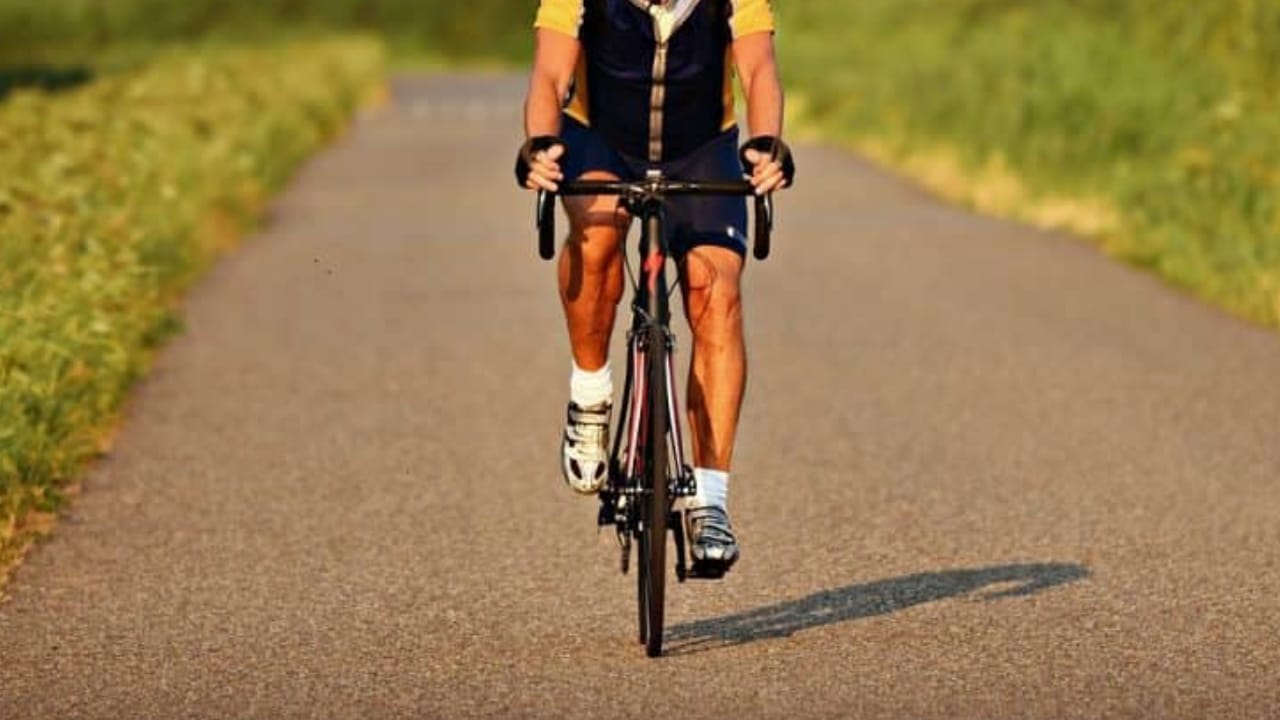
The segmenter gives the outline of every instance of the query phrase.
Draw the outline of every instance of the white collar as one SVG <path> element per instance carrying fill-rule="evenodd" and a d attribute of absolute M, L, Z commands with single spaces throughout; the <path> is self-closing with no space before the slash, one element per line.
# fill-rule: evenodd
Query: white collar
<path fill-rule="evenodd" d="M 645 11 L 653 17 L 655 34 L 659 42 L 666 42 L 673 36 L 675 32 L 688 18 L 701 0 L 676 0 L 670 8 L 665 4 L 658 4 L 649 0 L 630 0 L 633 4 Z"/>

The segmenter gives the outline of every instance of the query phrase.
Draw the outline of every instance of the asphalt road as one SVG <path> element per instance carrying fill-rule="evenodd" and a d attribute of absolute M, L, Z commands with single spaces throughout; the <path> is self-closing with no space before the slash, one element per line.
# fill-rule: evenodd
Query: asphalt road
<path fill-rule="evenodd" d="M 774 258 L 747 270 L 751 377 L 731 501 L 745 556 L 727 581 L 671 587 L 669 656 L 653 662 L 634 641 L 633 579 L 618 575 L 613 538 L 594 529 L 594 504 L 564 489 L 555 468 L 569 361 L 550 266 L 536 260 L 531 200 L 512 186 L 509 165 L 518 132 L 519 79 L 434 77 L 398 80 L 393 107 L 370 117 L 307 168 L 274 207 L 268 228 L 219 265 L 188 300 L 188 333 L 172 343 L 136 394 L 114 454 L 96 467 L 53 538 L 29 556 L 0 607 L 0 718 L 449 718 L 462 717 L 1277 718 L 1280 702 L 1280 336 L 1233 320 L 1073 241 L 945 207 L 918 190 L 830 147 L 800 147 L 801 183 L 781 200 Z"/>

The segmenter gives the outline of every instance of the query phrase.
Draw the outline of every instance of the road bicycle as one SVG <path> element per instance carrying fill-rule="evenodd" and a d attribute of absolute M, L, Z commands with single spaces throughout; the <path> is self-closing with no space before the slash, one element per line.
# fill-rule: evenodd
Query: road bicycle
<path fill-rule="evenodd" d="M 639 279 L 623 257 L 633 291 L 632 320 L 627 339 L 626 379 L 611 454 L 608 482 L 599 494 L 598 526 L 615 528 L 621 551 L 621 571 L 628 574 L 633 546 L 636 550 L 639 640 L 651 658 L 662 654 L 668 532 L 675 544 L 675 574 L 680 583 L 689 578 L 715 579 L 723 574 L 688 560 L 682 510 L 676 509 L 676 501 L 696 494 L 692 469 L 685 461 L 674 369 L 675 335 L 670 329 L 669 288 L 666 276 L 666 259 L 671 255 L 665 230 L 665 199 L 675 196 L 756 196 L 753 256 L 760 260 L 768 258 L 774 207 L 770 196 L 758 196 L 749 182 L 690 182 L 665 179 L 659 171 L 650 171 L 642 181 L 585 181 L 562 183 L 557 194 L 565 196 L 618 196 L 622 207 L 641 223 Z M 537 201 L 540 256 L 547 261 L 555 256 L 555 194 L 539 191 Z"/>

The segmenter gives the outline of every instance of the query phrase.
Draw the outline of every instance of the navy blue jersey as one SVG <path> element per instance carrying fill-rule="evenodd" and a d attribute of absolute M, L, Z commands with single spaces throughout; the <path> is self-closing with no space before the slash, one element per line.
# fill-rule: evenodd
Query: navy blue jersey
<path fill-rule="evenodd" d="M 541 0 L 535 26 L 567 34 L 581 41 L 582 51 L 565 113 L 600 133 L 617 150 L 632 157 L 658 162 L 686 156 L 735 124 L 731 50 L 732 40 L 747 34 L 774 31 L 773 16 L 769 0 L 668 0 L 664 3 L 652 3 L 647 0 Z"/>

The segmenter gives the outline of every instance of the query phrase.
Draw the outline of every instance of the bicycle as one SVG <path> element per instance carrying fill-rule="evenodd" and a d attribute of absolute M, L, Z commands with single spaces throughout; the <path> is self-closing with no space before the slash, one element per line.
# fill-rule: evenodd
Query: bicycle
<path fill-rule="evenodd" d="M 754 186 L 747 182 L 694 182 L 666 180 L 659 171 L 650 171 L 642 181 L 584 181 L 563 183 L 556 194 L 568 196 L 595 195 L 620 196 L 622 207 L 642 222 L 639 249 L 644 282 L 639 282 L 623 255 L 633 292 L 631 327 L 627 335 L 628 359 L 621 408 L 612 447 L 608 481 L 599 495 L 598 527 L 614 526 L 620 546 L 622 574 L 628 574 L 633 544 L 637 551 L 637 594 L 640 643 L 645 645 L 648 657 L 661 656 L 665 602 L 667 533 L 671 532 L 676 552 L 675 573 L 679 582 L 698 577 L 716 579 L 720 576 L 688 562 L 683 517 L 674 502 L 697 492 L 692 469 L 685 461 L 674 374 L 675 336 L 670 329 L 669 294 L 665 271 L 669 250 L 666 237 L 664 199 L 677 195 L 755 196 Z M 555 194 L 539 191 L 537 201 L 540 256 L 546 261 L 555 257 Z M 771 196 L 756 196 L 753 256 L 762 261 L 769 256 L 773 213 Z"/>

